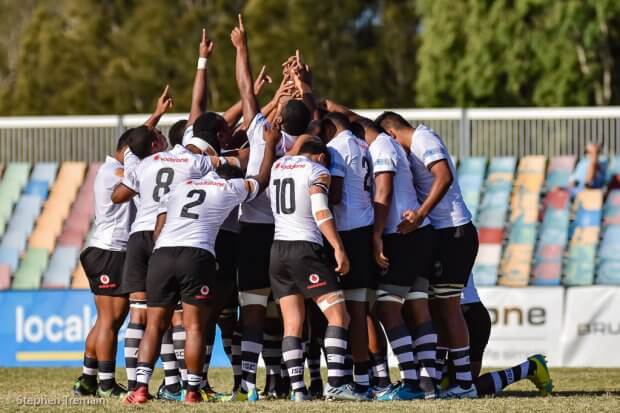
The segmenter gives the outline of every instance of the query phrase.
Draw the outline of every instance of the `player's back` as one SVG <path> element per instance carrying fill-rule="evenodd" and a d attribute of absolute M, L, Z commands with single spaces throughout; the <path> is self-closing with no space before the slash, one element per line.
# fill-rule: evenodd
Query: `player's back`
<path fill-rule="evenodd" d="M 285 156 L 274 163 L 271 173 L 269 192 L 271 207 L 275 221 L 275 240 L 288 241 L 308 241 L 323 245 L 322 235 L 313 217 L 310 198 L 310 186 L 315 185 L 323 186 L 326 191 L 329 187 L 330 176 L 328 170 L 323 166 L 310 160 L 304 156 Z"/>
<path fill-rule="evenodd" d="M 111 199 L 112 193 L 122 178 L 123 165 L 119 161 L 112 157 L 108 156 L 103 164 L 97 172 L 94 183 L 95 215 L 94 231 L 90 239 L 89 246 L 93 246 L 102 249 L 120 251 L 126 248 L 132 218 L 133 206 L 131 203 L 114 204 Z"/>
<path fill-rule="evenodd" d="M 373 224 L 374 214 L 372 203 L 372 172 L 370 156 L 368 152 L 368 143 L 355 137 L 350 131 L 346 130 L 338 134 L 327 144 L 333 159 L 330 168 L 332 177 L 343 177 L 343 182 L 341 202 L 333 207 L 337 227 L 339 231 L 345 231 Z"/>
<path fill-rule="evenodd" d="M 166 213 L 166 222 L 160 235 L 157 240 L 155 248 L 166 247 L 178 247 L 182 246 L 206 249 L 215 255 L 214 246 L 218 231 L 233 209 L 238 205 L 246 200 L 252 199 L 258 193 L 258 184 L 253 185 L 253 191 L 249 194 L 245 179 L 233 179 L 227 180 L 220 178 L 215 172 L 211 172 L 201 179 L 187 180 L 178 184 L 170 193 L 165 196 L 158 209 L 158 213 Z"/>
<path fill-rule="evenodd" d="M 144 159 L 137 165 L 135 169 L 125 174 L 124 184 L 139 195 L 139 206 L 136 217 L 131 229 L 131 233 L 142 231 L 154 231 L 158 207 L 162 197 L 168 193 L 178 184 L 189 179 L 199 179 L 213 169 L 209 157 L 195 154 L 177 144 L 172 150 L 155 154 Z"/>

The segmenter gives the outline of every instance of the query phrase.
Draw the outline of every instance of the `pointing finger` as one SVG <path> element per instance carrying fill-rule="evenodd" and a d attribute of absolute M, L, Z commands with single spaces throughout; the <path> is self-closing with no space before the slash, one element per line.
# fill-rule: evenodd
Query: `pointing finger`
<path fill-rule="evenodd" d="M 241 14 L 238 14 L 239 29 L 240 28 L 243 32 L 244 30 L 243 19 Z"/>

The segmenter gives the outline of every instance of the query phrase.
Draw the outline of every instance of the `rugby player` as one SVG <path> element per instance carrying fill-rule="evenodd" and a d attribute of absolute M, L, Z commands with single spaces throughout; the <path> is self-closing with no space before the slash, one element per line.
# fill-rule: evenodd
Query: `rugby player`
<path fill-rule="evenodd" d="M 456 384 L 441 394 L 441 398 L 461 398 L 478 397 L 471 373 L 469 338 L 467 328 L 460 305 L 461 292 L 468 280 L 478 251 L 478 238 L 477 231 L 471 220 L 471 215 L 464 202 L 458 182 L 455 178 L 456 171 L 448 151 L 440 137 L 431 129 L 421 124 L 415 128 L 400 115 L 393 112 L 383 112 L 375 122 L 406 149 L 413 174 L 414 182 L 421 205 L 417 208 L 410 208 L 401 216 L 405 219 L 399 227 L 399 232 L 406 234 L 416 230 L 424 222 L 429 219 L 437 234 L 438 244 L 437 252 L 442 268 L 441 277 L 432 277 L 431 298 L 432 313 L 442 344 L 446 344 L 449 350 L 449 359 L 456 372 Z M 416 328 L 424 328 L 423 335 L 436 337 L 429 319 L 428 323 L 420 324 Z"/>
<path fill-rule="evenodd" d="M 215 240 L 221 226 L 230 213 L 239 203 L 252 199 L 267 186 L 271 166 L 273 162 L 275 144 L 279 138 L 277 131 L 270 130 L 265 133 L 265 152 L 259 175 L 248 179 L 226 179 L 239 174 L 234 167 L 225 162 L 215 172 L 211 171 L 200 179 L 190 179 L 178 184 L 172 191 L 163 197 L 158 208 L 157 222 L 153 236 L 156 241 L 147 276 L 147 327 L 140 347 L 137 374 L 137 387 L 125 400 L 125 404 L 141 404 L 148 401 L 148 386 L 163 334 L 168 327 L 177 302 L 181 300 L 183 307 L 183 324 L 186 331 L 185 360 L 188 371 L 188 385 L 185 397 L 185 403 L 194 403 L 206 400 L 207 395 L 200 390 L 204 360 L 205 332 L 209 316 L 210 304 L 218 292 L 214 289 L 216 282 Z"/>
<path fill-rule="evenodd" d="M 108 156 L 97 172 L 94 183 L 95 193 L 95 216 L 94 229 L 86 248 L 80 255 L 80 259 L 95 298 L 97 317 L 95 324 L 87 336 L 83 373 L 74 384 L 74 393 L 79 396 L 96 394 L 101 397 L 123 396 L 126 390 L 115 382 L 116 339 L 121 326 L 127 314 L 129 302 L 127 296 L 121 293 L 122 271 L 130 226 L 134 211 L 131 204 L 116 205 L 111 202 L 110 195 L 123 176 L 124 163 L 129 167 L 131 162 L 137 162 L 138 158 L 128 150 L 128 141 L 135 129 L 129 129 L 122 134 L 117 143 L 116 151 L 113 156 Z M 138 145 L 138 140 L 143 141 L 148 149 L 153 138 L 143 130 L 136 132 L 137 136 L 132 136 L 134 145 Z M 97 385 L 97 374 L 100 381 Z M 150 154 L 149 150 L 143 154 Z"/>
<path fill-rule="evenodd" d="M 342 279 L 341 286 L 345 296 L 347 308 L 351 318 L 349 329 L 352 356 L 354 361 L 353 372 L 356 392 L 369 398 L 368 390 L 370 386 L 368 372 L 371 368 L 368 351 L 368 329 L 366 318 L 369 311 L 369 301 L 374 299 L 377 270 L 373 259 L 372 232 L 374 213 L 372 206 L 372 173 L 367 143 L 355 137 L 349 129 L 350 123 L 346 115 L 337 112 L 327 113 L 324 119 L 334 125 L 335 135 L 329 141 L 327 145 L 331 155 L 330 173 L 332 178 L 329 196 L 330 203 L 333 207 L 335 223 L 351 265 L 350 274 Z"/>
<path fill-rule="evenodd" d="M 272 169 L 269 190 L 271 205 L 275 220 L 275 236 L 271 251 L 269 272 L 274 296 L 279 302 L 284 323 L 284 337 L 282 343 L 283 356 L 292 388 L 291 399 L 297 401 L 308 400 L 308 393 L 303 378 L 304 364 L 302 344 L 303 327 L 305 319 L 305 299 L 313 299 L 328 320 L 324 343 L 327 356 L 328 380 L 324 393 L 326 399 L 343 400 L 360 400 L 352 388 L 343 380 L 345 355 L 347 350 L 349 317 L 345 303 L 344 295 L 339 285 L 338 274 L 345 276 L 349 271 L 349 262 L 328 206 L 328 196 L 330 177 L 327 167 L 330 163 L 330 153 L 320 139 L 308 140 L 301 148 L 299 156 L 284 156 L 275 163 Z M 337 266 L 335 270 L 328 265 L 326 251 L 323 247 L 323 235 L 333 248 Z"/>
<path fill-rule="evenodd" d="M 242 336 L 241 346 L 242 358 L 242 379 L 239 391 L 233 393 L 231 400 L 254 401 L 259 400 L 256 388 L 256 369 L 263 342 L 263 334 L 267 303 L 270 292 L 269 271 L 269 254 L 274 235 L 273 215 L 266 194 L 261 194 L 254 200 L 241 205 L 239 219 L 242 224 L 239 241 L 240 250 L 238 276 L 239 300 L 241 308 Z M 248 176 L 256 174 L 261 163 L 264 150 L 263 132 L 268 119 L 261 112 L 253 89 L 247 38 L 241 15 L 239 15 L 239 25 L 231 32 L 231 40 L 236 50 L 236 78 L 242 102 L 243 124 L 247 132 L 250 149 L 247 171 Z M 290 100 L 282 112 L 282 137 L 277 149 L 282 154 L 300 133 L 304 132 L 312 116 L 305 104 L 296 100 Z"/>

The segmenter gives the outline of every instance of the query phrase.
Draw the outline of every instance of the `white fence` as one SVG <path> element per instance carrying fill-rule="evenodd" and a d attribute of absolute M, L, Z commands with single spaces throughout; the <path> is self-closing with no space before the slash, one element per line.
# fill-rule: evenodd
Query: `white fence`
<path fill-rule="evenodd" d="M 597 107 L 593 108 L 537 108 L 497 109 L 394 109 L 412 122 L 428 124 L 442 136 L 452 154 L 459 157 L 541 154 L 548 156 L 567 154 L 581 154 L 589 140 L 601 143 L 607 153 L 617 153 L 620 149 L 620 107 Z M 113 150 L 117 138 L 125 128 L 138 125 L 147 119 L 148 115 L 108 115 L 104 116 L 32 117 L 12 117 L 0 118 L 0 162 L 15 161 L 54 161 L 73 160 L 94 161 L 101 160 Z M 165 132 L 176 121 L 183 118 L 186 114 L 168 114 L 161 120 L 160 125 Z M 373 119 L 384 110 L 358 110 L 361 114 Z"/>

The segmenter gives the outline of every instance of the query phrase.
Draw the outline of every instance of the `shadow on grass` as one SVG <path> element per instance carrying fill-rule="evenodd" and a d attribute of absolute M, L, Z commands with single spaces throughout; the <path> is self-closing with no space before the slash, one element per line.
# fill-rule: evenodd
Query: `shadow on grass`
<path fill-rule="evenodd" d="M 620 391 L 554 391 L 552 397 L 572 397 L 579 396 L 583 397 L 606 396 L 620 397 Z M 502 394 L 494 397 L 501 398 L 513 397 L 522 398 L 537 398 L 541 397 L 538 392 L 528 391 L 507 391 L 502 393 Z"/>

